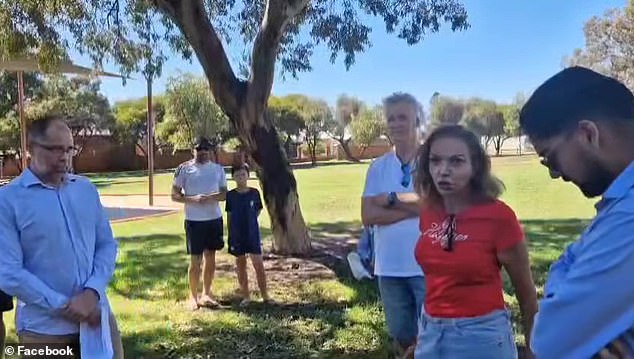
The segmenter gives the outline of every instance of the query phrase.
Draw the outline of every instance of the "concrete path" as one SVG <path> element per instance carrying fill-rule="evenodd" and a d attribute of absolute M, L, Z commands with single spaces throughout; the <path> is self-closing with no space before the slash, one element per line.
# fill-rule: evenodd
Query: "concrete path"
<path fill-rule="evenodd" d="M 145 208 L 162 208 L 179 210 L 183 208 L 182 204 L 175 202 L 173 202 L 169 196 L 154 196 L 154 207 L 149 206 L 149 199 L 147 195 L 101 195 L 100 197 L 103 205 L 109 207 L 122 207 Z"/>

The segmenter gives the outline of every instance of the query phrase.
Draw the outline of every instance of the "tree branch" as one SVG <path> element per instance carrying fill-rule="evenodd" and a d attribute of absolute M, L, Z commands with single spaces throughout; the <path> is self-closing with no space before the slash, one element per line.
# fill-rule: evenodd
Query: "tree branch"
<path fill-rule="evenodd" d="M 308 4 L 309 0 L 268 0 L 263 20 L 260 29 L 254 41 L 253 50 L 251 58 L 251 74 L 248 85 L 247 92 L 247 101 L 256 105 L 254 109 L 257 113 L 263 111 L 265 107 L 273 85 L 276 62 L 280 44 L 285 28 L 289 21 L 300 13 Z"/>
<path fill-rule="evenodd" d="M 217 103 L 228 114 L 237 115 L 241 106 L 242 92 L 242 86 L 234 73 L 222 43 L 218 35 L 210 21 L 202 0 L 153 0 L 154 5 L 177 25 L 190 44 L 197 56 L 210 83 L 211 90 Z"/>

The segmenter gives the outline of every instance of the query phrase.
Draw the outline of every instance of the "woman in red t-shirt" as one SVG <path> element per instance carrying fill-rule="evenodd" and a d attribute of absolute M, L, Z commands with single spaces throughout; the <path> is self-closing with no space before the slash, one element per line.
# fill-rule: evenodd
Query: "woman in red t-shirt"
<path fill-rule="evenodd" d="M 515 289 L 523 319 L 523 326 L 526 343 L 529 344 L 533 318 L 537 310 L 536 290 L 532 279 L 524 234 L 512 209 L 497 198 L 502 191 L 502 183 L 491 175 L 490 161 L 476 136 L 460 126 L 442 126 L 432 133 L 421 148 L 416 177 L 417 190 L 423 201 L 420 218 L 421 235 L 415 250 L 416 260 L 424 271 L 427 290 L 421 317 L 415 357 L 422 359 L 446 358 L 451 359 L 504 359 L 517 357 L 510 316 L 503 299 L 501 267 L 505 268 Z"/>

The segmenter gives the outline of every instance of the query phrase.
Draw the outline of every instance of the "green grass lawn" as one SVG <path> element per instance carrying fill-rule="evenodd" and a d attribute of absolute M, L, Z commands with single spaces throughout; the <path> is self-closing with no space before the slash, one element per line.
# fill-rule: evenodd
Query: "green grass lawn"
<path fill-rule="evenodd" d="M 187 312 L 182 302 L 187 296 L 186 268 L 187 264 L 182 227 L 182 214 L 117 224 L 113 228 L 121 243 L 116 275 L 109 289 L 110 297 L 123 334 L 127 358 L 386 358 L 389 347 L 383 317 L 374 282 L 359 283 L 349 277 L 345 263 L 327 263 L 334 271 L 324 271 L 322 257 L 302 261 L 273 259 L 266 259 L 272 296 L 279 303 L 269 308 L 256 304 L 246 309 L 237 308 L 233 292 L 236 285 L 232 258 L 224 252 L 218 256 L 218 271 L 214 285 L 216 294 L 223 300 L 223 310 Z M 494 172 L 506 183 L 507 191 L 502 198 L 518 213 L 528 234 L 534 276 L 541 291 L 549 264 L 556 259 L 566 244 L 575 239 L 593 213 L 593 202 L 585 199 L 574 186 L 550 179 L 535 157 L 506 157 L 493 160 Z M 360 200 L 367 164 L 347 164 L 296 170 L 303 215 L 318 243 L 346 240 L 357 235 L 360 225 Z M 146 178 L 128 175 L 92 177 L 103 194 L 122 193 L 142 194 L 147 192 Z M 156 193 L 168 193 L 171 185 L 171 173 L 156 175 Z M 507 300 L 517 317 L 517 305 L 507 280 Z M 270 233 L 268 215 L 262 214 L 261 223 L 265 234 Z M 8 340 L 16 341 L 12 328 Z"/>

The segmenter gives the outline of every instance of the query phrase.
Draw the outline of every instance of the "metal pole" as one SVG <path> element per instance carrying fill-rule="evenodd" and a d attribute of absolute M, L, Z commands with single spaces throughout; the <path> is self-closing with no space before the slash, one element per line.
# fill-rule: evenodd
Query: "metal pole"
<path fill-rule="evenodd" d="M 148 171 L 149 181 L 149 205 L 153 206 L 154 187 L 153 185 L 154 163 L 154 150 L 153 146 L 154 138 L 154 125 L 153 127 L 154 118 L 152 108 L 152 77 L 148 72 L 147 77 L 147 142 Z"/>
<path fill-rule="evenodd" d="M 21 155 L 20 153 L 21 161 L 22 171 L 26 170 L 28 165 L 27 160 L 27 134 L 26 121 L 24 113 L 24 89 L 23 72 L 19 71 L 17 74 L 18 78 L 18 94 L 19 102 L 18 102 L 20 122 L 21 140 Z"/>

